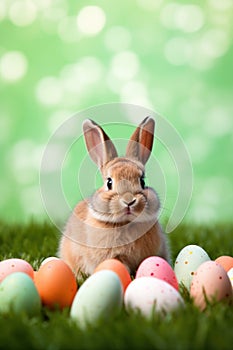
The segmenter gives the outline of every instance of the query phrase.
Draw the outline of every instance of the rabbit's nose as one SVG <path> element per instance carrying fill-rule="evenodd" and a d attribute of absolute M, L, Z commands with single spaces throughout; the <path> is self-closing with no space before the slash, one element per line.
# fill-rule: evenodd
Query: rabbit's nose
<path fill-rule="evenodd" d="M 126 193 L 121 200 L 123 204 L 129 207 L 134 205 L 136 202 L 136 198 L 130 193 Z"/>
<path fill-rule="evenodd" d="M 133 201 L 127 203 L 127 202 L 124 201 L 124 203 L 128 205 L 129 207 L 133 205 L 134 203 L 135 205 L 136 199 L 131 200 Z"/>

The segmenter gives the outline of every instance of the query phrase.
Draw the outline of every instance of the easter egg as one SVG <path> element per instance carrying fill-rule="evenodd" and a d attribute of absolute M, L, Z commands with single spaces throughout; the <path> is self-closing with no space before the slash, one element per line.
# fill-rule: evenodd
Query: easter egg
<path fill-rule="evenodd" d="M 121 282 L 118 276 L 115 272 L 108 270 L 102 270 L 95 273 L 86 279 L 79 289 L 76 295 L 72 304 L 70 314 L 72 319 L 74 319 L 81 328 L 85 327 L 89 324 L 93 324 L 100 319 L 105 319 L 106 321 L 111 317 L 112 317 L 122 308 L 123 302 L 123 291 Z"/>
<path fill-rule="evenodd" d="M 25 313 L 29 316 L 33 316 L 38 314 L 41 308 L 41 300 L 37 290 L 33 281 L 26 273 L 20 272 L 14 272 L 6 277 L 0 284 L 0 313 L 6 313 L 11 312 L 17 314 Z"/>
<path fill-rule="evenodd" d="M 14 258 L 9 258 L 11 259 L 7 259 L 0 262 L 0 282 L 7 276 L 12 273 L 17 272 L 23 272 L 27 274 L 33 279 L 34 273 L 32 266 L 26 261 L 22 259 Z"/>
<path fill-rule="evenodd" d="M 74 274 L 70 268 L 63 260 L 59 259 L 53 259 L 41 265 L 35 277 L 35 283 L 42 301 L 43 305 L 44 305 L 50 308 L 55 308 L 57 307 L 61 309 L 65 307 L 70 307 L 73 301 L 75 295 L 77 291 L 77 286 L 76 279 Z"/>
<path fill-rule="evenodd" d="M 123 291 L 125 291 L 125 290 L 130 282 L 131 282 L 131 277 L 126 267 L 123 263 L 116 259 L 107 259 L 102 262 L 95 268 L 94 273 L 101 270 L 109 270 L 113 271 L 117 274 L 120 279 L 121 283 L 122 283 Z"/>
<path fill-rule="evenodd" d="M 176 275 L 179 284 L 182 284 L 189 290 L 194 273 L 197 269 L 203 262 L 211 260 L 210 259 L 210 258 L 204 249 L 197 245 L 188 245 L 183 248 L 179 253 L 175 261 L 174 267 L 174 271 Z"/>
<path fill-rule="evenodd" d="M 147 276 L 147 277 L 151 276 L 163 280 L 172 285 L 175 289 L 179 288 L 177 279 L 175 273 L 172 268 L 166 260 L 160 257 L 156 256 L 151 256 L 142 261 L 138 268 L 137 272 L 136 273 L 136 278 L 143 277 Z"/>
<path fill-rule="evenodd" d="M 227 273 L 232 285 L 232 289 L 233 287 L 233 268 L 231 268 Z"/>
<path fill-rule="evenodd" d="M 177 290 L 168 283 L 163 280 L 159 279 L 155 277 L 140 277 L 132 281 L 127 288 L 125 293 L 124 300 L 125 306 L 127 311 L 135 311 L 140 313 L 147 318 L 151 318 L 155 312 L 165 314 L 174 310 L 184 305 L 183 299 Z"/>
<path fill-rule="evenodd" d="M 214 261 L 207 261 L 200 265 L 194 274 L 191 285 L 190 291 L 190 295 L 193 299 L 195 305 L 202 310 L 206 309 L 207 302 L 219 301 L 226 299 L 230 300 L 232 297 L 232 286 L 229 278 L 226 272 L 222 266 Z"/>
<path fill-rule="evenodd" d="M 232 268 L 233 268 L 233 257 L 229 256 L 221 256 L 214 260 L 223 267 L 227 272 Z"/>

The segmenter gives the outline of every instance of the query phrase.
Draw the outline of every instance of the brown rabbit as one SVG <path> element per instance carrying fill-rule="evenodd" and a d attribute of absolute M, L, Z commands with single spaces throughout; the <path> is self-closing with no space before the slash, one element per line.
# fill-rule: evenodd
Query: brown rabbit
<path fill-rule="evenodd" d="M 169 252 L 165 237 L 158 222 L 158 216 L 160 205 L 156 192 L 151 188 L 146 186 L 144 181 L 145 171 L 144 167 L 150 155 L 153 143 L 154 133 L 154 120 L 150 117 L 146 117 L 133 133 L 127 147 L 125 157 L 118 157 L 115 147 L 101 127 L 91 120 L 84 120 L 83 129 L 87 148 L 91 158 L 98 166 L 102 174 L 104 185 L 89 198 L 78 203 L 70 217 L 61 238 L 58 255 L 72 268 L 76 275 L 80 273 L 91 274 L 99 263 L 108 258 L 116 258 L 125 264 L 131 274 L 135 272 L 142 260 L 152 255 L 158 255 L 169 261 Z"/>

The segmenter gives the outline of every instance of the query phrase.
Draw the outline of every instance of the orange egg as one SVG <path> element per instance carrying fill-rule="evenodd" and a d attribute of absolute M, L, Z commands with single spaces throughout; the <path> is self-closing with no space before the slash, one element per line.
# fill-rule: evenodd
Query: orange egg
<path fill-rule="evenodd" d="M 34 270 L 34 274 L 33 279 L 35 282 L 36 276 L 38 272 L 37 270 Z"/>
<path fill-rule="evenodd" d="M 233 257 L 229 256 L 222 256 L 218 257 L 215 261 L 216 262 L 222 266 L 227 272 L 232 268 L 233 268 Z"/>
<path fill-rule="evenodd" d="M 61 309 L 65 307 L 70 307 L 77 291 L 77 286 L 76 279 L 74 274 L 70 268 L 63 260 L 59 259 L 54 259 L 46 263 L 41 266 L 38 271 L 35 275 L 35 284 L 41 298 L 43 305 L 48 306 L 50 308 L 58 307 Z"/>
<path fill-rule="evenodd" d="M 113 271 L 117 274 L 121 281 L 123 290 L 124 292 L 131 281 L 131 277 L 126 267 L 123 263 L 116 259 L 107 259 L 102 262 L 95 268 L 94 273 L 101 270 L 109 270 Z"/>

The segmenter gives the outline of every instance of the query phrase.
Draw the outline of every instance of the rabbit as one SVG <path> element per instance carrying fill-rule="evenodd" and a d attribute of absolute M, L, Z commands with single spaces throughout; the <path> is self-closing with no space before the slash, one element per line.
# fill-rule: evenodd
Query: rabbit
<path fill-rule="evenodd" d="M 58 256 L 68 264 L 77 277 L 81 275 L 91 275 L 99 264 L 106 259 L 115 258 L 122 262 L 127 268 L 131 275 L 135 274 L 140 263 L 146 258 L 153 255 L 158 255 L 170 262 L 170 254 L 167 240 L 158 221 L 158 215 L 160 208 L 160 204 L 158 196 L 154 190 L 145 184 L 145 165 L 150 155 L 153 144 L 155 120 L 150 117 L 146 117 L 135 130 L 128 143 L 125 157 L 119 157 L 113 143 L 101 127 L 89 118 L 83 122 L 83 131 L 87 149 L 91 158 L 97 165 L 102 175 L 104 183 L 90 198 L 83 200 L 77 204 L 67 222 L 59 243 Z"/>

